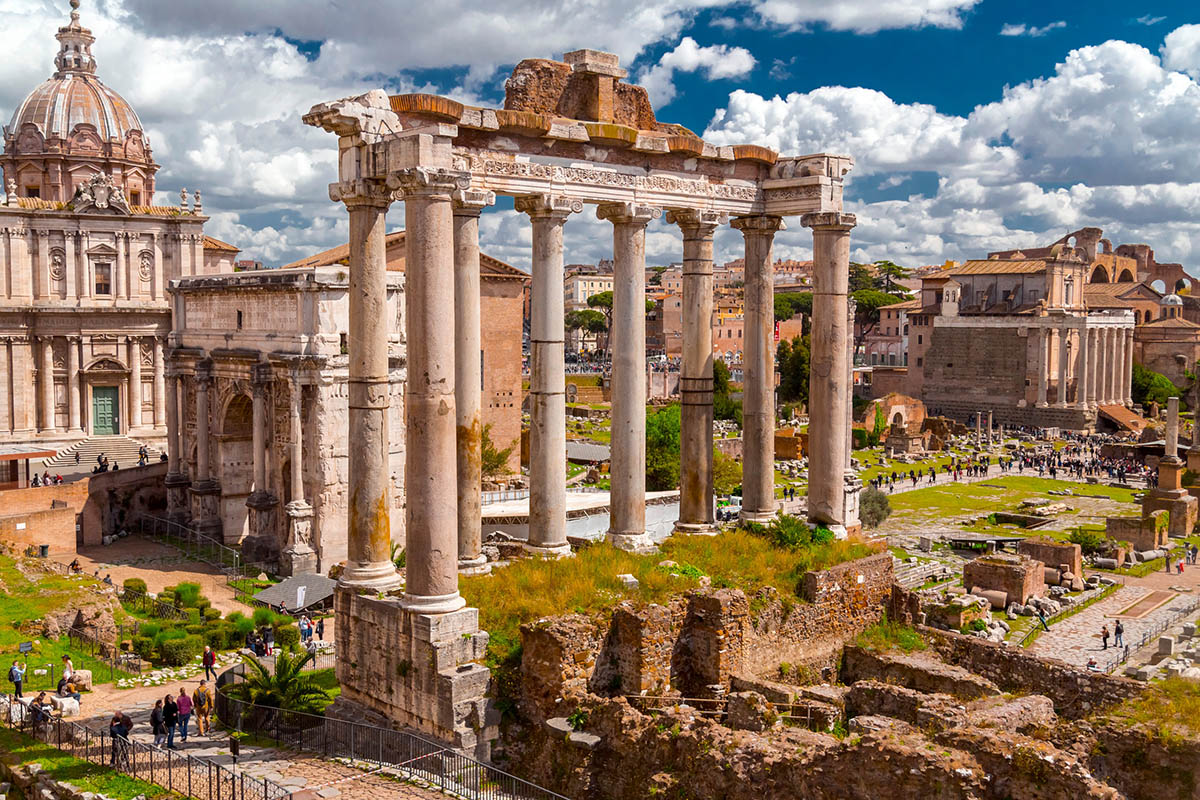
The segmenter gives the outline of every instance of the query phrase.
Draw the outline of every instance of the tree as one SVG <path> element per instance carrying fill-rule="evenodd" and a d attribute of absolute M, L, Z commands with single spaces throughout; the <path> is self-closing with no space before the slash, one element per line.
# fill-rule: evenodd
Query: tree
<path fill-rule="evenodd" d="M 872 486 L 868 486 L 862 492 L 860 499 L 860 517 L 865 527 L 872 529 L 876 528 L 885 521 L 892 511 L 888 496 Z"/>
<path fill-rule="evenodd" d="M 589 308 L 596 309 L 604 315 L 605 323 L 603 331 L 607 334 L 611 331 L 612 319 L 614 304 L 614 292 L 610 290 L 595 294 L 587 298 Z M 647 314 L 656 308 L 655 301 L 649 299 L 645 300 L 645 310 Z"/>
<path fill-rule="evenodd" d="M 849 289 L 851 293 L 861 289 L 870 289 L 875 288 L 875 279 L 869 266 L 858 263 L 851 262 L 849 266 Z"/>
<path fill-rule="evenodd" d="M 588 333 L 597 334 L 606 332 L 607 320 L 602 312 L 590 309 L 568 311 L 564 319 L 566 330 L 583 330 Z"/>
<path fill-rule="evenodd" d="M 856 303 L 855 320 L 856 324 L 855 349 L 861 346 L 867 335 L 875 330 L 880 320 L 880 308 L 897 303 L 902 302 L 904 298 L 874 289 L 860 289 L 853 292 L 852 296 Z"/>
<path fill-rule="evenodd" d="M 313 714 L 321 714 L 332 699 L 327 691 L 321 687 L 312 674 L 303 672 L 303 668 L 316 657 L 310 652 L 291 654 L 281 651 L 276 653 L 274 672 L 249 655 L 243 656 L 243 660 L 248 667 L 243 690 L 248 701 L 257 705 L 289 711 Z"/>
<path fill-rule="evenodd" d="M 1165 406 L 1169 397 L 1182 397 L 1181 391 L 1165 376 L 1149 369 L 1135 361 L 1132 366 L 1131 396 L 1135 403 L 1148 407 L 1150 403 L 1156 402 L 1161 406 Z"/>
<path fill-rule="evenodd" d="M 490 423 L 483 426 L 481 434 L 481 476 L 483 480 L 491 480 L 509 474 L 508 462 L 517 444 L 516 440 L 505 449 L 497 449 L 490 436 L 492 426 Z"/>
<path fill-rule="evenodd" d="M 883 291 L 893 294 L 896 287 L 895 281 L 907 278 L 911 275 L 911 270 L 896 264 L 888 259 L 874 262 L 877 279 Z"/>
<path fill-rule="evenodd" d="M 678 487 L 680 474 L 681 430 L 681 407 L 675 403 L 646 416 L 646 488 L 653 491 L 666 491 Z"/>
<path fill-rule="evenodd" d="M 740 427 L 742 423 L 742 404 L 731 397 L 731 391 L 730 384 L 731 374 L 726 364 L 718 359 L 714 359 L 713 364 L 714 386 L 714 415 L 716 419 L 734 421 Z"/>
<path fill-rule="evenodd" d="M 789 342 L 786 340 L 782 341 L 777 349 L 777 362 L 780 373 L 779 395 L 782 402 L 798 402 L 807 404 L 808 398 L 810 363 L 810 335 L 796 337 Z"/>
<path fill-rule="evenodd" d="M 723 496 L 732 494 L 742 483 L 742 464 L 735 459 L 714 448 L 713 463 L 713 488 L 716 495 Z"/>

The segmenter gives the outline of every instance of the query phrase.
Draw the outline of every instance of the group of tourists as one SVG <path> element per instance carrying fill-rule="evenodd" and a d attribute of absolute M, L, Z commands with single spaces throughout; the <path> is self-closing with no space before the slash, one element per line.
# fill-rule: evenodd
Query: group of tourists
<path fill-rule="evenodd" d="M 211 736 L 211 723 L 210 719 L 215 703 L 214 696 L 206 680 L 201 680 L 194 692 L 189 696 L 185 688 L 181 687 L 177 698 L 168 693 L 162 700 L 156 701 L 154 708 L 151 712 L 150 721 L 155 746 L 165 746 L 169 749 L 178 749 L 174 742 L 177 732 L 181 742 L 187 742 L 191 718 L 195 715 L 197 736 Z"/>
<path fill-rule="evenodd" d="M 37 487 L 57 485 L 62 484 L 64 480 L 62 475 L 52 475 L 46 470 L 41 476 L 34 474 L 30 483 L 30 487 Z"/>
<path fill-rule="evenodd" d="M 302 644 L 306 644 L 310 643 L 314 634 L 319 641 L 323 641 L 324 631 L 324 618 L 318 618 L 315 624 L 306 614 L 301 616 L 298 625 Z"/>
<path fill-rule="evenodd" d="M 108 457 L 103 452 L 97 455 L 97 465 L 92 469 L 93 474 L 96 474 L 110 471 L 110 466 Z M 115 471 L 119 470 L 119 464 L 114 461 L 111 466 L 111 470 Z"/>

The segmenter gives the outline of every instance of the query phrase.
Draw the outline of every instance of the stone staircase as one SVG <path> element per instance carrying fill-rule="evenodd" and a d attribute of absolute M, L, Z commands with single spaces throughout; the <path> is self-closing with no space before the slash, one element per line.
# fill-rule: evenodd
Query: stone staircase
<path fill-rule="evenodd" d="M 61 450 L 54 457 L 44 460 L 45 469 L 53 470 L 75 469 L 75 454 L 79 453 L 79 467 L 90 469 L 97 464 L 96 458 L 102 453 L 106 455 L 110 465 L 117 464 L 124 469 L 137 466 L 139 447 L 147 446 L 149 454 L 149 463 L 157 462 L 160 457 L 160 451 L 142 442 L 124 435 L 87 437 Z"/>

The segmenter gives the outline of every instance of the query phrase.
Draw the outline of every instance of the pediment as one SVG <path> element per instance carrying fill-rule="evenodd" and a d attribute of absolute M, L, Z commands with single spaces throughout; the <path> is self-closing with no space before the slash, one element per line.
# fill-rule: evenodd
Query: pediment
<path fill-rule="evenodd" d="M 90 248 L 85 252 L 88 256 L 116 258 L 119 252 L 113 247 L 107 244 L 101 243 Z"/>

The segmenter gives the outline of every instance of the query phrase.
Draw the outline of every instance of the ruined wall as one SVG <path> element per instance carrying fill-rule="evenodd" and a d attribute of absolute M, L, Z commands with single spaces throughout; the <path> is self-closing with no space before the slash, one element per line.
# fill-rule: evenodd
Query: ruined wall
<path fill-rule="evenodd" d="M 1061 565 L 1067 565 L 1067 570 L 1076 576 L 1082 576 L 1082 558 L 1080 545 L 1047 539 L 1033 538 L 1027 538 L 1018 543 L 1017 552 L 1042 563 L 1047 567 L 1057 568 Z"/>
<path fill-rule="evenodd" d="M 74 509 L 69 507 L 34 511 L 28 511 L 0 516 L 0 544 L 11 547 L 17 552 L 24 552 L 27 547 L 49 545 L 49 557 L 73 557 L 76 552 L 76 514 Z"/>
<path fill-rule="evenodd" d="M 1024 556 L 1016 557 L 1010 555 L 998 554 L 976 558 L 965 565 L 963 572 L 963 586 L 974 594 L 976 589 L 1004 592 L 1007 596 L 1007 603 L 1024 603 L 1032 596 L 1041 596 L 1045 594 L 1044 564 Z"/>
<path fill-rule="evenodd" d="M 1179 798 L 1183 800 L 1200 800 L 1200 740 L 1183 738 L 1167 742 L 1154 731 L 1142 725 L 1131 727 L 1109 723 L 1094 727 L 1095 741 L 1089 748 L 1089 765 L 1095 774 L 1134 800 L 1162 800 Z"/>
<path fill-rule="evenodd" d="M 1027 352 L 1027 339 L 1015 325 L 992 325 L 981 319 L 976 326 L 953 326 L 936 324 L 932 331 L 925 332 L 933 338 L 924 358 L 924 381 L 921 395 L 927 406 L 937 414 L 939 408 L 965 404 L 984 409 L 1006 407 L 1014 408 L 1026 398 Z"/>

